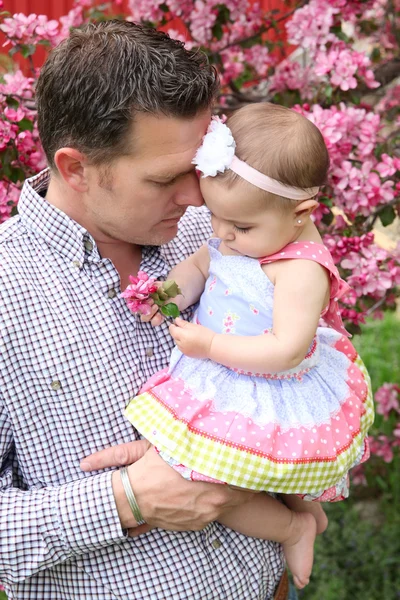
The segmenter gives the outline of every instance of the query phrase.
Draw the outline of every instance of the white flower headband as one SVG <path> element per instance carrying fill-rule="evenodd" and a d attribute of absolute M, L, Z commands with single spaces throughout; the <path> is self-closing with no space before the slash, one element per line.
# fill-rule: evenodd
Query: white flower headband
<path fill-rule="evenodd" d="M 203 139 L 202 144 L 198 149 L 192 163 L 195 164 L 197 169 L 201 171 L 204 177 L 210 176 L 213 177 L 218 173 L 222 173 L 228 168 L 250 183 L 259 188 L 274 194 L 295 200 L 305 200 L 313 197 L 319 192 L 319 187 L 313 187 L 305 189 L 287 186 L 274 179 L 263 174 L 238 158 L 235 154 L 236 143 L 228 126 L 218 116 L 213 116 L 207 131 Z"/>

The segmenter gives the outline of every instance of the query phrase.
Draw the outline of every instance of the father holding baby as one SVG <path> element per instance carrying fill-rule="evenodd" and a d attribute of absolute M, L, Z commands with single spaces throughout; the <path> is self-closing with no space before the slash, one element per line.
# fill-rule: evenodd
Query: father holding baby
<path fill-rule="evenodd" d="M 252 494 L 220 485 L 187 481 L 165 463 L 145 441 L 132 442 L 132 426 L 123 415 L 124 408 L 150 376 L 167 365 L 173 342 L 165 323 L 156 329 L 131 314 L 120 294 L 129 282 L 129 275 L 142 270 L 162 280 L 173 266 L 197 250 L 211 234 L 209 217 L 202 200 L 192 160 L 209 123 L 218 85 L 217 75 L 203 54 L 185 50 L 182 44 L 161 33 L 122 21 L 110 21 L 76 30 L 53 51 L 42 70 L 37 89 L 39 129 L 49 168 L 25 183 L 19 205 L 19 214 L 0 227 L 0 579 L 12 599 L 86 600 L 90 599 L 187 600 L 265 600 L 288 597 L 280 584 L 284 568 L 280 544 L 246 537 L 215 522 L 222 511 L 248 501 Z M 128 501 L 119 468 L 128 464 L 127 476 L 146 525 L 138 525 Z M 189 307 L 182 315 L 188 320 L 193 312 Z"/>

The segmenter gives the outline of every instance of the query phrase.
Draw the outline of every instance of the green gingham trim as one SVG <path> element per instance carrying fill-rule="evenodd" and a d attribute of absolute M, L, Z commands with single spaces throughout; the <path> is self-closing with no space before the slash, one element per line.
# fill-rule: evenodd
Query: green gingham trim
<path fill-rule="evenodd" d="M 146 392 L 131 400 L 125 412 L 125 416 L 152 444 L 186 466 L 200 473 L 235 486 L 261 491 L 302 494 L 329 488 L 334 485 L 344 476 L 359 457 L 367 431 L 373 420 L 373 402 L 369 376 L 361 360 L 357 359 L 356 364 L 364 374 L 368 387 L 368 392 L 365 403 L 366 412 L 361 418 L 360 431 L 354 438 L 350 447 L 338 455 L 334 461 L 316 461 L 308 463 L 279 463 L 262 456 L 225 444 L 190 430 L 185 423 L 177 419 L 151 394 Z"/>

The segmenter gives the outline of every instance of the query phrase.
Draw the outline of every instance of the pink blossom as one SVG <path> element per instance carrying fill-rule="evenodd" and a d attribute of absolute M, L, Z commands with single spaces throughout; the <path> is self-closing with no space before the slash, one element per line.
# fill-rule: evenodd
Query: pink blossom
<path fill-rule="evenodd" d="M 66 16 L 62 16 L 59 20 L 61 25 L 61 29 L 59 35 L 59 41 L 66 38 L 69 34 L 71 27 L 79 27 L 84 21 L 84 15 L 83 11 L 82 2 L 79 2 L 79 4 L 70 10 Z"/>
<path fill-rule="evenodd" d="M 213 38 L 212 30 L 217 17 L 217 12 L 214 7 L 215 5 L 214 0 L 194 0 L 194 8 L 191 13 L 190 17 L 191 21 L 190 26 L 190 30 L 193 38 L 200 44 L 206 44 Z"/>
<path fill-rule="evenodd" d="M 153 293 L 157 290 L 157 286 L 155 283 L 156 279 L 148 276 L 148 274 L 142 271 L 139 271 L 137 277 L 129 276 L 130 283 L 125 290 L 121 293 L 121 297 L 125 298 L 129 309 L 134 313 L 139 313 L 145 315 L 150 314 L 152 304 L 150 296 Z"/>
<path fill-rule="evenodd" d="M 233 46 L 220 53 L 224 61 L 223 71 L 221 75 L 222 83 L 228 83 L 230 80 L 235 79 L 243 72 L 244 68 L 244 54 L 241 48 Z"/>
<path fill-rule="evenodd" d="M 5 149 L 10 140 L 15 139 L 17 134 L 18 128 L 15 124 L 11 124 L 10 122 L 0 120 L 0 151 Z"/>
<path fill-rule="evenodd" d="M 288 40 L 291 44 L 308 49 L 313 53 L 317 47 L 325 48 L 328 43 L 337 40 L 336 36 L 330 32 L 334 22 L 334 16 L 339 12 L 338 8 L 331 6 L 329 2 L 324 0 L 311 0 L 308 4 L 296 10 L 292 18 L 286 23 L 286 27 L 288 34 Z"/>
<path fill-rule="evenodd" d="M 141 22 L 141 20 L 146 21 L 150 21 L 155 22 L 160 21 L 163 15 L 163 11 L 160 7 L 164 2 L 164 0 L 129 0 L 128 5 L 133 21 Z"/>
<path fill-rule="evenodd" d="M 271 92 L 283 92 L 286 90 L 301 90 L 302 96 L 305 99 L 311 99 L 314 95 L 314 90 L 316 82 L 316 75 L 310 67 L 302 67 L 298 62 L 287 59 L 278 64 L 274 73 L 269 79 L 269 88 Z"/>
<path fill-rule="evenodd" d="M 32 98 L 33 94 L 33 87 L 34 79 L 30 77 L 25 77 L 20 69 L 13 73 L 7 73 L 3 75 L 4 83 L 0 83 L 0 93 L 6 95 L 17 95 L 28 99 Z"/>
<path fill-rule="evenodd" d="M 396 157 L 392 157 L 384 153 L 381 157 L 381 162 L 375 167 L 379 174 L 384 178 L 391 176 L 395 174 L 396 170 L 400 170 L 400 159 Z"/>
<path fill-rule="evenodd" d="M 395 384 L 388 383 L 384 383 L 377 391 L 375 394 L 375 400 L 377 404 L 377 413 L 383 415 L 385 420 L 389 419 L 389 414 L 393 411 L 400 413 L 400 406 L 399 402 L 400 398 L 400 386 Z"/>
<path fill-rule="evenodd" d="M 30 41 L 35 29 L 37 21 L 37 14 L 31 14 L 27 16 L 22 13 L 15 13 L 12 18 L 5 18 L 2 25 L 0 25 L 0 29 L 10 38 L 18 40 L 25 38 Z"/>
<path fill-rule="evenodd" d="M 243 50 L 244 57 L 246 62 L 255 69 L 258 75 L 262 77 L 266 75 L 269 67 L 273 62 L 272 58 L 267 47 L 259 44 L 255 45 Z"/>
<path fill-rule="evenodd" d="M 382 458 L 386 463 L 391 463 L 393 459 L 393 452 L 392 445 L 390 439 L 384 435 L 380 435 L 376 438 L 369 436 L 368 441 L 369 441 L 371 454 L 375 455 Z"/>
<path fill-rule="evenodd" d="M 57 42 L 59 34 L 59 22 L 55 20 L 48 20 L 48 17 L 44 15 L 39 15 L 37 18 L 37 24 L 35 32 L 41 39 L 50 41 L 54 43 L 55 46 Z"/>
<path fill-rule="evenodd" d="M 365 465 L 361 464 L 351 469 L 350 473 L 351 483 L 356 486 L 366 486 L 367 482 L 364 471 L 364 466 Z"/>
<path fill-rule="evenodd" d="M 19 106 L 16 110 L 7 106 L 4 110 L 4 114 L 6 118 L 10 121 L 17 122 L 21 121 L 25 116 L 25 111 L 20 107 Z"/>
<path fill-rule="evenodd" d="M 12 208 L 16 206 L 20 195 L 20 190 L 17 186 L 10 182 L 0 181 L 0 223 L 1 223 L 8 219 L 11 215 Z"/>

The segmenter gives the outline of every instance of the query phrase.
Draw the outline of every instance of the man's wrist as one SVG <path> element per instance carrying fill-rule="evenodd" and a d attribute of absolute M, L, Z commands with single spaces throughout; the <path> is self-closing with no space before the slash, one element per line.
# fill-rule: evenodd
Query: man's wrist
<path fill-rule="evenodd" d="M 134 517 L 127 498 L 121 478 L 120 472 L 121 471 L 117 470 L 113 472 L 112 479 L 112 485 L 114 497 L 118 514 L 121 524 L 122 528 L 126 529 L 138 527 L 138 524 Z"/>

